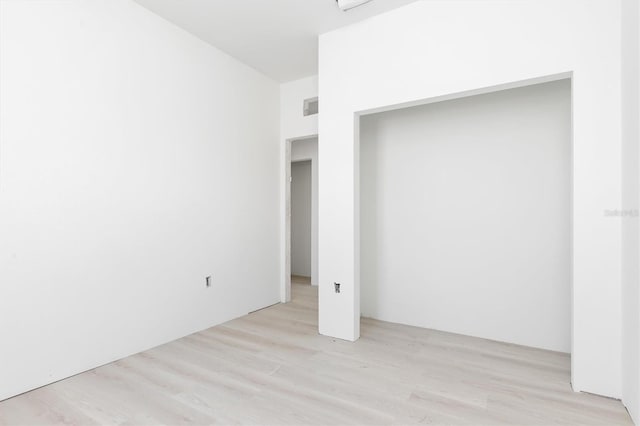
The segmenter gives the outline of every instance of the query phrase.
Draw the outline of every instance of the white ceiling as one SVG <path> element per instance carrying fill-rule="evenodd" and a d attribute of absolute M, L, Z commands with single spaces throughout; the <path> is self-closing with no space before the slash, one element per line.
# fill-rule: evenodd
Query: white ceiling
<path fill-rule="evenodd" d="M 143 6 L 272 78 L 281 82 L 289 81 L 315 74 L 318 68 L 318 51 L 317 38 L 319 34 L 347 25 L 410 3 L 416 0 L 376 0 L 346 12 L 337 8 L 335 0 L 134 0 Z"/>

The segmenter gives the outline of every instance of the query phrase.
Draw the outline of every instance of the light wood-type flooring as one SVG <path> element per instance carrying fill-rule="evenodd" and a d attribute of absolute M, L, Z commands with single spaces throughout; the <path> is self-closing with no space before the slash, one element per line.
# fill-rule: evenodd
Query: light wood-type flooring
<path fill-rule="evenodd" d="M 13 398 L 0 403 L 0 425 L 93 424 L 146 425 L 213 424 L 297 425 L 312 424 L 332 425 L 433 424 L 464 425 L 541 425 L 564 424 L 589 425 L 631 425 L 631 420 L 620 401 L 571 391 L 569 355 L 459 335 L 366 319 L 362 320 L 361 337 L 355 344 L 319 335 L 317 325 L 317 287 L 293 282 L 292 303 L 275 305 L 229 322 Z"/>

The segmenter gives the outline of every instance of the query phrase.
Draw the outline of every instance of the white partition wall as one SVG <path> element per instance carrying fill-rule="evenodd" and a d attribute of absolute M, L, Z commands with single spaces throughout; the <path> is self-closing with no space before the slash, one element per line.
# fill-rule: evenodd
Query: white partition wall
<path fill-rule="evenodd" d="M 622 211 L 626 212 L 622 220 L 622 298 L 623 308 L 622 341 L 622 354 L 623 400 L 629 412 L 636 422 L 640 424 L 640 240 L 640 219 L 637 214 L 640 204 L 640 48 L 640 3 L 636 0 L 622 0 L 621 42 L 622 56 L 622 160 Z"/>
<path fill-rule="evenodd" d="M 621 395 L 621 286 L 620 282 L 621 226 L 619 218 L 606 216 L 604 212 L 620 205 L 621 120 L 620 67 L 620 5 L 609 0 L 446 1 L 421 1 L 348 27 L 324 34 L 320 38 L 319 96 L 323 103 L 318 125 L 324 141 L 319 145 L 320 179 L 320 254 L 319 325 L 321 334 L 352 340 L 359 338 L 359 192 L 358 187 L 359 115 L 382 110 L 562 78 L 572 77 L 573 134 L 572 177 L 573 182 L 572 275 L 572 384 L 574 389 L 615 397 Z M 333 282 L 341 282 L 341 293 L 334 292 Z"/>

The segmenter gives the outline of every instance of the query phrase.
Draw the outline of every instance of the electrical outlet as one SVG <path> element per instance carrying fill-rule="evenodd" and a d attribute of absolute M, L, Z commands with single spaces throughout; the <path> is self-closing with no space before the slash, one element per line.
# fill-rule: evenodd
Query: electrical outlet
<path fill-rule="evenodd" d="M 206 287 L 211 287 L 212 278 L 211 276 L 207 276 L 206 275 L 205 280 Z"/>

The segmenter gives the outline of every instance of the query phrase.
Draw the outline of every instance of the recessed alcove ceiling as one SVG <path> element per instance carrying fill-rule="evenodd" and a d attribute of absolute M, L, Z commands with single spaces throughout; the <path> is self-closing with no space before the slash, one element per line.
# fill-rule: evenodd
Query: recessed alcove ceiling
<path fill-rule="evenodd" d="M 375 0 L 343 13 L 332 0 L 134 0 L 141 5 L 279 82 L 289 81 L 316 74 L 318 69 L 318 35 L 325 32 L 363 20 L 410 3 L 416 0 Z"/>

